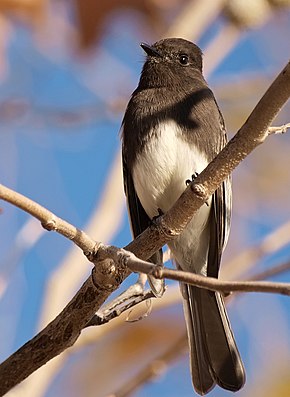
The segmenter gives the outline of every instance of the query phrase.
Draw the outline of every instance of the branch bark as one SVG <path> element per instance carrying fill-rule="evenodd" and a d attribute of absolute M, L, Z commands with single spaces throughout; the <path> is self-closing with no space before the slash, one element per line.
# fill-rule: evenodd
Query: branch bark
<path fill-rule="evenodd" d="M 138 258 L 146 259 L 171 239 L 178 235 L 182 231 L 199 208 L 214 192 L 222 182 L 237 166 L 243 159 L 265 140 L 271 123 L 290 96 L 290 63 L 288 63 L 269 88 L 255 108 L 245 124 L 221 152 L 184 192 L 174 206 L 167 213 L 157 220 L 156 224 L 147 229 L 125 248 L 134 253 Z M 107 261 L 97 252 L 94 258 L 95 267 L 91 276 L 85 283 L 61 313 L 42 331 L 0 365 L 0 392 L 1 396 L 23 380 L 38 368 L 73 344 L 84 327 L 107 298 L 130 273 L 125 265 L 117 268 L 113 262 Z M 29 201 L 23 204 L 23 196 L 18 195 L 16 205 L 39 219 L 48 230 L 56 230 L 73 241 L 86 253 L 92 252 L 92 240 L 83 234 L 83 232 L 61 221 L 46 209 L 44 220 L 38 209 L 34 214 L 34 205 Z M 15 204 L 14 199 L 10 197 L 10 192 L 0 187 L 0 198 Z"/>
<path fill-rule="evenodd" d="M 171 269 L 153 264 L 149 262 L 140 259 L 130 252 L 111 246 L 101 246 L 99 249 L 104 257 L 110 257 L 117 265 L 118 261 L 120 266 L 127 265 L 132 272 L 139 272 L 152 275 L 158 279 L 171 279 L 193 285 L 198 287 L 220 292 L 226 294 L 233 292 L 260 292 L 277 293 L 290 296 L 290 283 L 259 281 L 245 280 L 247 281 L 225 281 L 210 277 L 207 277 L 192 273 L 179 270 Z"/>
<path fill-rule="evenodd" d="M 44 207 L 34 201 L 23 195 L 1 184 L 0 185 L 0 199 L 8 202 L 21 209 L 34 217 L 40 221 L 43 228 L 49 231 L 55 231 L 74 242 L 75 244 L 85 252 L 92 250 L 95 246 L 96 242 L 92 239 L 84 232 L 62 219 L 58 217 L 53 213 Z"/>

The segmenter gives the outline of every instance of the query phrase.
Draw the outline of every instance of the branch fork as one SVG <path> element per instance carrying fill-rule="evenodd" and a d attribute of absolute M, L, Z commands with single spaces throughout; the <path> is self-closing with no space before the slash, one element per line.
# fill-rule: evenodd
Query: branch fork
<path fill-rule="evenodd" d="M 118 285 L 130 274 L 130 270 L 127 265 L 129 257 L 134 256 L 135 255 L 121 248 L 116 247 L 111 245 L 107 245 L 100 243 L 96 243 L 92 251 L 84 252 L 89 261 L 95 265 L 92 272 L 92 276 L 93 282 L 98 288 L 102 288 L 111 290 L 115 290 Z"/>
<path fill-rule="evenodd" d="M 95 265 L 93 272 L 93 277 L 97 276 L 97 280 L 94 280 L 100 288 L 104 286 L 98 283 L 104 283 L 108 279 L 113 281 L 118 279 L 118 274 L 125 274 L 130 271 L 147 274 L 159 279 L 170 279 L 189 284 L 202 288 L 208 289 L 212 291 L 217 291 L 224 294 L 228 294 L 232 292 L 262 292 L 275 293 L 290 296 L 290 283 L 278 283 L 263 281 L 225 281 L 180 270 L 171 269 L 145 261 L 137 257 L 131 252 L 112 246 L 101 245 L 95 257 L 93 258 Z M 107 288 L 112 288 L 114 285 L 108 285 Z"/>

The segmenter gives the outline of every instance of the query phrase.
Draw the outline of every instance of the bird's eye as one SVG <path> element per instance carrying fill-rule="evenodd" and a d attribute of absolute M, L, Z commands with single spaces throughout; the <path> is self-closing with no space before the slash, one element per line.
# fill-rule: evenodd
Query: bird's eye
<path fill-rule="evenodd" d="M 187 55 L 185 54 L 181 54 L 179 57 L 179 61 L 181 65 L 185 66 L 189 64 L 189 59 Z"/>

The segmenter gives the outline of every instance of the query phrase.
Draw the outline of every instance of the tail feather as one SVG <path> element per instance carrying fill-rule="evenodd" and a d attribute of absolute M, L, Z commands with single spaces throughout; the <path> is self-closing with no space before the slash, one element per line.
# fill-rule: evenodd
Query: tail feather
<path fill-rule="evenodd" d="M 204 349 L 202 332 L 203 330 L 200 316 L 194 314 L 198 312 L 197 301 L 193 299 L 190 299 L 189 290 L 188 291 L 189 286 L 185 284 L 180 284 L 181 290 L 183 296 L 184 310 L 189 341 L 191 376 L 192 374 L 192 382 L 196 392 L 202 395 L 206 394 L 214 387 L 216 383 L 212 377 Z"/>
<path fill-rule="evenodd" d="M 222 296 L 218 293 L 195 287 L 186 285 L 182 285 L 182 289 L 184 300 L 184 307 L 188 333 L 190 350 L 192 381 L 197 392 L 202 395 L 208 392 L 217 384 L 225 389 L 233 391 L 237 391 L 244 385 L 245 379 L 245 374 L 244 369 L 234 338 L 226 312 Z"/>

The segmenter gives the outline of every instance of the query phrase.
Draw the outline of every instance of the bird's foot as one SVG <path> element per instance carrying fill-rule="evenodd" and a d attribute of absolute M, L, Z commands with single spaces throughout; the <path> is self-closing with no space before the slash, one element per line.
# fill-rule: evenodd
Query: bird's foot
<path fill-rule="evenodd" d="M 152 224 L 153 224 L 155 225 L 157 220 L 160 216 L 164 215 L 164 212 L 159 208 L 157 208 L 158 214 L 159 215 L 154 216 L 152 219 Z"/>
<path fill-rule="evenodd" d="M 195 180 L 199 174 L 196 172 L 193 174 L 192 173 L 191 180 L 189 179 L 188 178 L 185 182 L 186 186 L 188 186 L 191 182 Z"/>
<path fill-rule="evenodd" d="M 189 179 L 188 178 L 185 182 L 186 186 L 190 185 L 190 183 L 194 181 L 197 177 L 199 175 L 196 171 L 193 175 L 192 173 L 191 180 Z M 208 206 L 209 206 L 209 204 L 206 200 L 205 204 Z"/>

